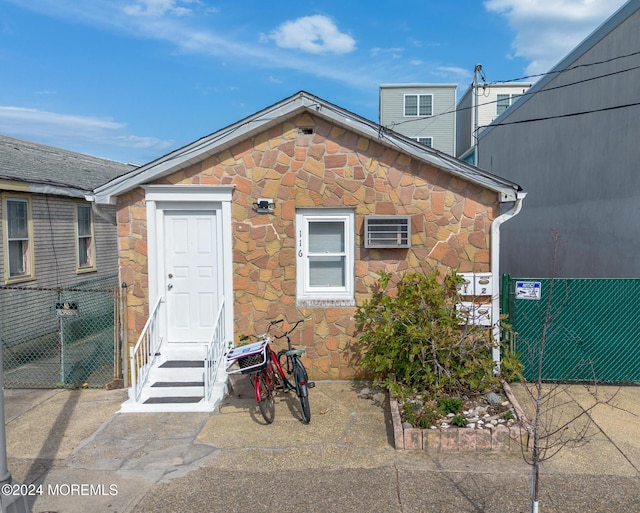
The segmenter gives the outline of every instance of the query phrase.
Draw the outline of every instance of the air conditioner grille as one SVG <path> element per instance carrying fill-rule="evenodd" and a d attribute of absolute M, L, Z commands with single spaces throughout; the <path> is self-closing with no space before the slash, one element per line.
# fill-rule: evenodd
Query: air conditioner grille
<path fill-rule="evenodd" d="M 365 248 L 406 248 L 410 247 L 411 239 L 411 229 L 410 216 L 391 216 L 387 217 L 377 216 L 367 216 L 365 219 Z"/>

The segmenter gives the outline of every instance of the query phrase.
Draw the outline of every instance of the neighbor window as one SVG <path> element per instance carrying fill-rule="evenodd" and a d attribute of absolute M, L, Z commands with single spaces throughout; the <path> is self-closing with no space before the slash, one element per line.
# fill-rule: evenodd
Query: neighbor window
<path fill-rule="evenodd" d="M 77 252 L 77 268 L 78 272 L 90 271 L 95 270 L 95 248 L 93 232 L 93 223 L 91 206 L 83 204 L 76 204 Z"/>
<path fill-rule="evenodd" d="M 31 217 L 31 204 L 29 198 L 5 197 L 3 206 L 5 211 L 3 229 L 5 237 L 5 282 L 33 279 L 33 239 Z"/>
<path fill-rule="evenodd" d="M 297 258 L 297 293 L 299 305 L 309 301 L 315 304 L 319 301 L 329 304 L 344 304 L 354 300 L 354 212 L 341 209 L 305 209 L 297 212 L 296 219 L 297 240 L 296 244 Z"/>
<path fill-rule="evenodd" d="M 433 116 L 433 95 L 429 94 L 404 94 L 404 116 Z"/>
<path fill-rule="evenodd" d="M 420 143 L 426 146 L 431 148 L 432 146 L 433 139 L 430 137 L 419 137 L 415 139 Z"/>

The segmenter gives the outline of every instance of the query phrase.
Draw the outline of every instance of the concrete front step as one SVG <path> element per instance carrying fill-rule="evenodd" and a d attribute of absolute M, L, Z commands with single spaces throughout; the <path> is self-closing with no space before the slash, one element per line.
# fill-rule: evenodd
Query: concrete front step
<path fill-rule="evenodd" d="M 213 389 L 211 401 L 204 403 L 204 377 L 205 355 L 204 346 L 200 344 L 182 344 L 177 346 L 173 345 L 164 345 L 159 352 L 153 367 L 150 371 L 147 383 L 143 389 L 139 401 L 134 402 L 131 398 L 122 405 L 120 412 L 164 412 L 213 411 L 226 394 L 226 382 L 216 384 Z"/>

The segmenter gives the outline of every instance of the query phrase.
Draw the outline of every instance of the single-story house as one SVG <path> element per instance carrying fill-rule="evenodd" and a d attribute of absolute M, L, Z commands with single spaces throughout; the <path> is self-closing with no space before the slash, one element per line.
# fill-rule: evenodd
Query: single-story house
<path fill-rule="evenodd" d="M 224 392 L 225 374 L 221 369 L 221 353 L 242 334 L 262 333 L 270 320 L 282 317 L 291 323 L 300 318 L 310 318 L 294 336 L 293 343 L 306 348 L 305 363 L 313 379 L 349 379 L 357 375 L 350 349 L 356 308 L 368 297 L 380 271 L 395 273 L 433 269 L 498 275 L 499 225 L 519 212 L 524 194 L 521 187 L 398 134 L 306 92 L 300 92 L 261 111 L 115 179 L 93 191 L 96 205 L 116 205 L 118 226 L 120 278 L 128 290 L 128 345 L 139 344 L 131 357 L 131 398 L 123 411 L 212 409 Z M 485 300 L 498 312 L 497 287 Z"/>

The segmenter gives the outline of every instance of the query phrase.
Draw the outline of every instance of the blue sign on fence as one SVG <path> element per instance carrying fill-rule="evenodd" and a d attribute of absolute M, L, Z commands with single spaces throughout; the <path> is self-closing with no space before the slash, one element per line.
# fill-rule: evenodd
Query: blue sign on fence
<path fill-rule="evenodd" d="M 541 300 L 541 282 L 529 281 L 516 281 L 515 294 L 516 299 L 537 300 Z"/>

